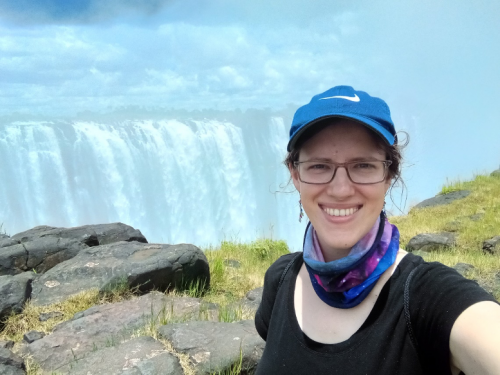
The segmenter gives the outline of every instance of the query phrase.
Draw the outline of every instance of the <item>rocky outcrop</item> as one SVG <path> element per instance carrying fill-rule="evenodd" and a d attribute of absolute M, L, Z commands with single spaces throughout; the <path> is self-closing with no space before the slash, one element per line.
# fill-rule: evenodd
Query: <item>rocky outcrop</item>
<path fill-rule="evenodd" d="M 188 355 L 195 369 L 196 374 L 227 373 L 236 366 L 241 369 L 241 373 L 251 373 L 256 367 L 263 353 L 265 342 L 258 336 L 253 319 L 231 323 L 194 321 L 192 322 L 164 325 L 157 330 L 159 335 L 170 342 L 175 350 Z"/>
<path fill-rule="evenodd" d="M 178 359 L 173 354 L 166 351 L 164 345 L 151 337 L 137 337 L 124 342 L 120 342 L 115 345 L 107 347 L 91 352 L 85 357 L 71 364 L 71 366 L 63 366 L 57 370 L 62 373 L 74 375 L 103 374 L 144 375 L 179 375 L 184 373 Z"/>
<path fill-rule="evenodd" d="M 74 257 L 81 251 L 90 247 L 121 241 L 135 241 L 147 243 L 147 241 L 140 231 L 122 223 L 114 223 L 112 224 L 90 225 L 71 228 L 59 228 L 47 226 L 39 226 L 17 234 L 9 238 L 4 238 L 0 243 L 0 275 L 12 275 L 31 270 L 41 273 L 46 272 L 58 264 Z"/>
<path fill-rule="evenodd" d="M 22 358 L 16 354 L 15 354 L 8 349 L 4 348 L 0 348 L 0 374 L 5 375 L 22 375 L 26 374 L 24 362 Z"/>
<path fill-rule="evenodd" d="M 414 208 L 422 208 L 448 204 L 452 203 L 454 201 L 465 198 L 470 194 L 470 190 L 459 190 L 461 191 L 456 191 L 445 194 L 435 196 L 435 197 L 427 199 L 421 202 L 414 206 Z"/>
<path fill-rule="evenodd" d="M 5 318 L 9 316 L 13 312 L 17 313 L 21 312 L 25 301 L 30 297 L 32 288 L 31 285 L 36 275 L 31 272 L 27 272 L 13 276 L 0 276 L 0 326 Z"/>
<path fill-rule="evenodd" d="M 490 175 L 490 176 L 495 177 L 500 177 L 500 169 L 493 171 Z"/>
<path fill-rule="evenodd" d="M 207 288 L 210 280 L 209 265 L 204 253 L 197 247 L 188 244 L 174 245 L 147 244 L 136 242 L 122 242 L 93 247 L 80 251 L 75 257 L 57 265 L 36 279 L 33 284 L 32 303 L 39 305 L 46 305 L 61 301 L 74 294 L 94 288 L 103 291 L 111 289 L 119 285 L 132 288 L 136 287 L 144 293 L 153 289 L 163 291 L 174 287 L 181 288 L 197 282 Z"/>
<path fill-rule="evenodd" d="M 500 253 L 500 236 L 496 236 L 492 238 L 483 242 L 483 244 L 482 248 L 484 253 L 492 254 L 496 254 Z"/>
<path fill-rule="evenodd" d="M 144 327 L 158 326 L 171 321 L 183 321 L 191 319 L 198 319 L 210 317 L 210 313 L 201 300 L 187 297 L 170 297 L 158 292 L 153 292 L 146 295 L 130 300 L 118 303 L 95 306 L 85 311 L 78 313 L 70 320 L 57 325 L 51 334 L 28 345 L 23 349 L 23 353 L 31 355 L 44 371 L 59 371 L 87 357 L 92 353 L 108 347 L 115 347 L 137 335 L 145 335 Z M 89 366 L 96 358 L 86 361 Z"/>
<path fill-rule="evenodd" d="M 450 247 L 454 245 L 456 240 L 456 236 L 454 233 L 446 232 L 440 233 L 427 233 L 419 234 L 413 237 L 408 243 L 405 250 L 412 252 L 418 250 L 428 252 L 434 251 L 443 248 Z"/>

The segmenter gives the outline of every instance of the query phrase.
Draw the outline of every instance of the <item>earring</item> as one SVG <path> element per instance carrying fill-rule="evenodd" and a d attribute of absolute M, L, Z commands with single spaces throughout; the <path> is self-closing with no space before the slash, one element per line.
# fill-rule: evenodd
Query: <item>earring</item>
<path fill-rule="evenodd" d="M 302 204 L 300 199 L 299 201 L 300 212 L 299 217 L 299 221 L 300 223 L 304 215 Z"/>

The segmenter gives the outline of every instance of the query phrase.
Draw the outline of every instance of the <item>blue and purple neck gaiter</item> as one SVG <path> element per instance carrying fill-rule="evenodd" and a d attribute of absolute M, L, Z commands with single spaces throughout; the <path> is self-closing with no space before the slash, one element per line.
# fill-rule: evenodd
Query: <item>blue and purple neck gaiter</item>
<path fill-rule="evenodd" d="M 332 307 L 341 308 L 351 308 L 361 303 L 371 291 L 382 274 L 394 263 L 399 247 L 399 232 L 396 226 L 389 223 L 383 212 L 368 233 L 357 243 L 353 247 L 347 256 L 331 262 L 325 262 L 316 232 L 310 223 L 307 228 L 304 243 L 303 258 L 314 289 L 320 299 Z"/>

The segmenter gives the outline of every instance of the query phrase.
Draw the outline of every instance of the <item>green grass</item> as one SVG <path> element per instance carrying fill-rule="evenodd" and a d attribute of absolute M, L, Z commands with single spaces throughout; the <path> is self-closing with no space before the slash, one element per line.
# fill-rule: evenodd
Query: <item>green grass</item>
<path fill-rule="evenodd" d="M 468 197 L 455 201 L 450 204 L 420 209 L 412 209 L 407 215 L 391 217 L 390 221 L 398 227 L 401 235 L 401 247 L 404 248 L 412 237 L 420 233 L 436 233 L 446 231 L 454 231 L 457 235 L 457 242 L 455 248 L 433 252 L 425 256 L 426 261 L 437 261 L 452 267 L 460 262 L 471 264 L 476 268 L 466 276 L 492 282 L 500 268 L 500 256 L 496 255 L 484 254 L 482 250 L 482 245 L 484 241 L 500 234 L 500 178 L 480 175 L 469 181 L 456 181 L 445 186 L 442 191 L 448 192 L 466 189 L 472 191 Z M 470 219 L 474 215 L 478 215 L 479 219 L 475 220 Z M 500 298 L 499 290 L 495 295 L 496 299 Z"/>
<path fill-rule="evenodd" d="M 446 178 L 446 183 L 438 194 L 441 195 L 447 194 L 453 192 L 462 190 L 467 189 L 463 186 L 465 186 L 465 182 L 464 182 L 459 179 L 451 181 L 447 180 Z"/>
<path fill-rule="evenodd" d="M 269 239 L 260 239 L 251 243 L 247 244 L 225 241 L 221 243 L 220 247 L 207 249 L 205 251 L 210 267 L 211 284 L 210 288 L 204 297 L 205 300 L 223 305 L 228 305 L 239 299 L 243 298 L 248 291 L 263 285 L 263 280 L 265 272 L 274 261 L 282 255 L 289 253 L 288 247 L 284 241 L 276 241 Z M 227 265 L 227 261 L 236 261 L 240 264 L 239 268 L 231 267 Z"/>

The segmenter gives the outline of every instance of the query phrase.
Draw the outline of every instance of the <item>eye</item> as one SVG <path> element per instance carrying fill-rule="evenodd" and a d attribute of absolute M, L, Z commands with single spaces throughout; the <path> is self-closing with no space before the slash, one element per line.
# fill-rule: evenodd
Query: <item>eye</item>
<path fill-rule="evenodd" d="M 353 165 L 353 168 L 359 170 L 366 170 L 377 169 L 377 167 L 376 163 L 364 162 L 358 162 Z"/>
<path fill-rule="evenodd" d="M 329 164 L 319 163 L 309 163 L 306 165 L 306 169 L 307 171 L 316 172 L 330 171 L 332 168 Z"/>

